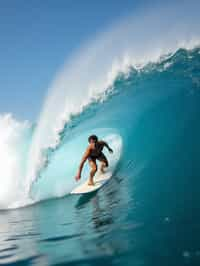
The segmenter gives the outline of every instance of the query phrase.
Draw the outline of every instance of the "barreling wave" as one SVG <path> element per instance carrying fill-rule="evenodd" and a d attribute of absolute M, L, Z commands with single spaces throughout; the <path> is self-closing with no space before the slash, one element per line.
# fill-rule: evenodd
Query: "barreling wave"
<path fill-rule="evenodd" d="M 199 30 L 197 26 L 199 18 L 198 11 L 197 13 L 199 3 L 194 1 L 193 5 L 185 2 L 180 5 L 157 7 L 147 10 L 141 11 L 135 16 L 131 16 L 113 25 L 105 32 L 92 41 L 87 44 L 69 59 L 63 69 L 56 77 L 50 88 L 39 119 L 30 150 L 28 170 L 27 173 L 27 183 L 31 184 L 40 174 L 40 171 L 48 161 L 43 151 L 47 149 L 55 149 L 59 145 L 63 130 L 72 117 L 79 114 L 93 102 L 105 100 L 107 96 L 112 90 L 113 84 L 119 74 L 124 73 L 128 74 L 131 66 L 137 69 L 141 69 L 150 62 L 158 62 L 164 56 L 175 53 L 179 48 L 193 48 L 199 44 Z M 182 19 L 187 9 L 187 14 L 184 18 L 184 23 Z"/>
<path fill-rule="evenodd" d="M 67 194 L 75 185 L 73 177 L 86 145 L 87 136 L 94 132 L 101 137 L 105 137 L 111 134 L 121 135 L 126 145 L 126 139 L 134 136 L 132 125 L 137 123 L 139 114 L 146 112 L 150 105 L 156 105 L 155 102 L 160 102 L 161 100 L 177 93 L 178 86 L 170 88 L 171 80 L 164 80 L 163 77 L 169 76 L 173 73 L 185 83 L 184 79 L 190 79 L 193 89 L 200 87 L 199 73 L 200 49 L 198 48 L 191 50 L 179 49 L 176 53 L 169 55 L 156 63 L 150 63 L 139 70 L 131 66 L 128 73 L 121 74 L 117 77 L 105 96 L 104 92 L 99 100 L 95 99 L 89 104 L 85 106 L 80 114 L 71 116 L 71 120 L 65 123 L 61 131 L 59 131 L 59 142 L 53 147 L 47 147 L 41 151 L 46 161 L 38 173 L 39 177 L 28 183 L 26 179 L 26 174 L 28 170 L 29 164 L 27 157 L 30 156 L 30 151 L 34 135 L 38 128 L 32 126 L 27 122 L 19 123 L 9 114 L 0 116 L 1 148 L 1 171 L 2 181 L 0 203 L 0 208 L 12 208 L 27 205 L 43 199 L 62 196 Z M 161 89 L 164 81 L 169 83 L 165 84 L 166 88 L 165 92 L 160 93 L 154 87 L 153 93 L 149 80 L 156 80 L 156 85 Z M 127 106 L 130 98 L 135 99 L 134 106 Z M 129 155 L 126 160 L 129 162 L 133 159 Z M 27 190 L 32 193 L 27 195 Z M 190 86 L 188 90 L 193 90 Z M 144 98 L 141 103 L 140 98 Z"/>
<path fill-rule="evenodd" d="M 198 21 L 198 13 L 194 12 L 191 20 L 190 13 L 194 8 L 184 3 L 177 14 L 174 13 L 174 6 L 141 12 L 138 17 L 132 16 L 113 26 L 105 33 L 87 45 L 72 57 L 57 76 L 50 88 L 36 127 L 32 127 L 17 122 L 9 116 L 0 116 L 0 126 L 2 121 L 4 126 L 1 130 L 6 137 L 6 142 L 2 137 L 1 150 L 8 154 L 5 160 L 3 175 L 8 182 L 3 185 L 0 203 L 0 208 L 18 207 L 48 198 L 66 195 L 75 184 L 73 178 L 82 153 L 85 148 L 87 135 L 94 132 L 103 137 L 113 134 L 121 135 L 126 148 L 126 139 L 133 135 L 133 126 L 137 121 L 139 114 L 146 111 L 151 105 L 170 95 L 177 93 L 178 85 L 173 88 L 170 87 L 170 76 L 176 75 L 179 79 L 190 79 L 192 86 L 199 87 L 199 78 L 195 71 L 199 66 L 199 29 L 192 23 Z M 153 79 L 154 85 L 161 89 L 153 91 L 147 88 Z M 186 7 L 188 14 L 183 25 L 180 19 Z M 165 92 L 161 90 L 164 80 L 166 88 Z M 162 20 L 158 29 L 157 25 L 162 16 Z M 135 103 L 129 106 L 130 99 Z M 4 157 L 2 153 L 2 162 L 4 162 Z M 148 26 L 149 32 L 145 31 Z M 183 26 L 187 23 L 187 27 Z"/>

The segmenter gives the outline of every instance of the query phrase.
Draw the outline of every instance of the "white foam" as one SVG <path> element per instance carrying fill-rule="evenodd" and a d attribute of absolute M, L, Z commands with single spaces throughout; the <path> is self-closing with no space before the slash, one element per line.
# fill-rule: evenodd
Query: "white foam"
<path fill-rule="evenodd" d="M 21 123 L 17 121 L 13 118 L 11 114 L 7 114 L 3 115 L 0 115 L 0 175 L 1 182 L 0 189 L 0 208 L 7 208 L 14 202 L 23 196 L 24 192 L 23 176 L 24 176 L 22 165 L 20 150 L 21 141 L 23 140 L 24 131 L 29 128 L 29 124 L 26 122 Z"/>

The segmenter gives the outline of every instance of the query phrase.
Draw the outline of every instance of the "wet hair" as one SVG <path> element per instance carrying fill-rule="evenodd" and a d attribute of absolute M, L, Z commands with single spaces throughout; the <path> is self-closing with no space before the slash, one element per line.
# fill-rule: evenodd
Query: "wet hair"
<path fill-rule="evenodd" d="M 92 139 L 95 143 L 98 141 L 98 137 L 95 135 L 91 135 L 92 136 L 89 136 L 88 141 L 89 143 Z"/>

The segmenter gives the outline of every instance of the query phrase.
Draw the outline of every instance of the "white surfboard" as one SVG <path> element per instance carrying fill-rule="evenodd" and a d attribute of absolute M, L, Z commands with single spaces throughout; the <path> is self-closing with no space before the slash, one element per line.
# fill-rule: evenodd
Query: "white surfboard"
<path fill-rule="evenodd" d="M 94 178 L 94 186 L 92 186 L 88 185 L 88 180 L 87 180 L 82 184 L 77 187 L 71 191 L 71 194 L 85 194 L 90 193 L 96 191 L 106 184 L 111 178 L 115 169 L 120 158 L 122 146 L 122 140 L 120 136 L 115 134 L 113 134 L 103 139 L 107 141 L 114 151 L 113 154 L 108 154 L 105 152 L 109 162 L 109 166 L 105 173 L 101 173 L 100 171 L 97 172 Z"/>

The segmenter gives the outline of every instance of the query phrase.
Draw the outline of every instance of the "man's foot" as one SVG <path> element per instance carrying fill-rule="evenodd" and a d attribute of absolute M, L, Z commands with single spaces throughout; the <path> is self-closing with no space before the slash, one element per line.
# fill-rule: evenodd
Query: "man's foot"
<path fill-rule="evenodd" d="M 95 185 L 93 181 L 89 181 L 88 184 L 90 186 L 94 186 Z"/>
<path fill-rule="evenodd" d="M 100 172 L 103 174 L 105 174 L 107 169 L 107 168 L 108 167 L 103 165 L 100 169 Z"/>
<path fill-rule="evenodd" d="M 101 171 L 100 172 L 103 174 L 106 172 L 104 168 L 99 170 Z"/>
<path fill-rule="evenodd" d="M 104 174 L 105 173 L 108 166 L 107 159 L 105 163 L 104 160 L 101 164 L 100 170 L 101 174 Z"/>

